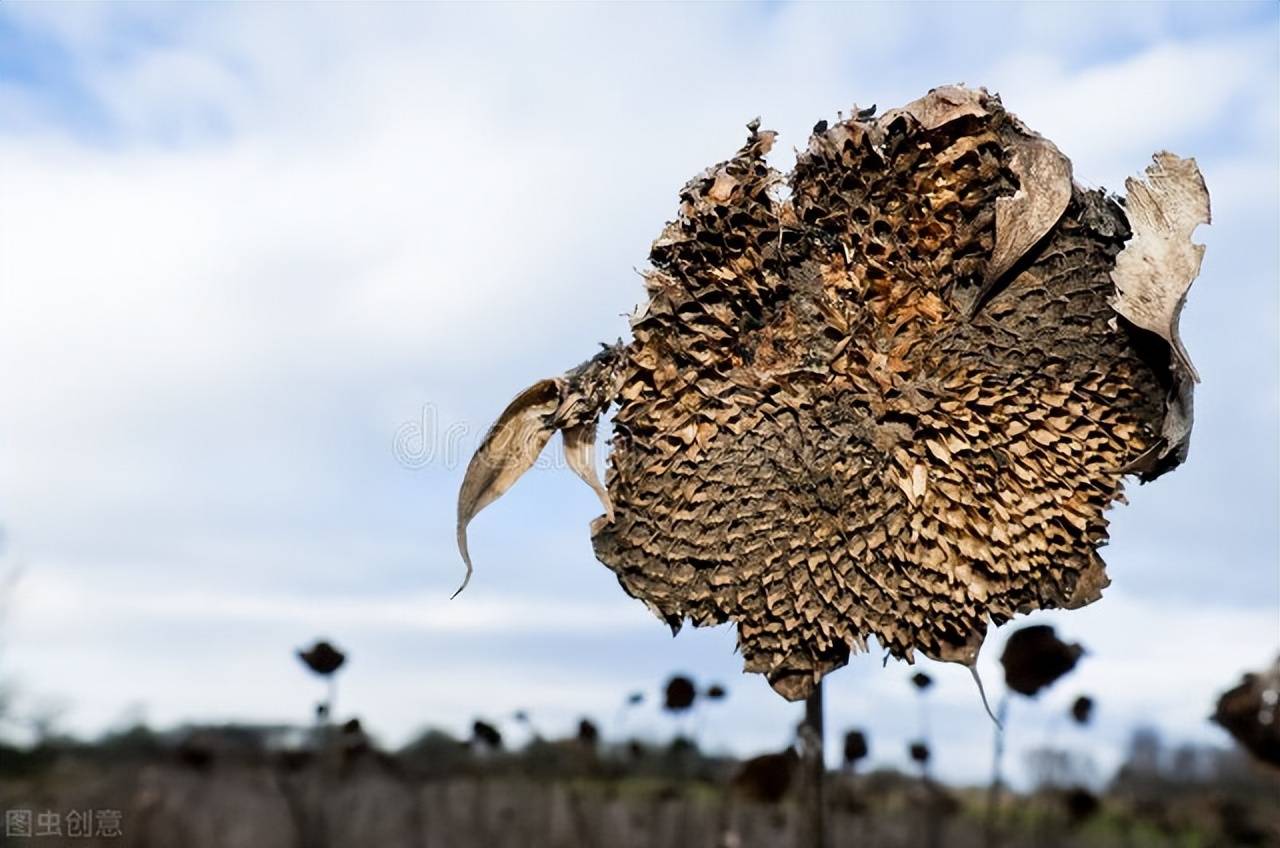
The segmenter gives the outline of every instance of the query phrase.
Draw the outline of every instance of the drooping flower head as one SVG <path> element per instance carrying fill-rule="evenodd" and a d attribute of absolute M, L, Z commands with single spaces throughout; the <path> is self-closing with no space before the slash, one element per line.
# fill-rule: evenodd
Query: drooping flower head
<path fill-rule="evenodd" d="M 1007 687 L 1013 691 L 1028 697 L 1033 697 L 1073 669 L 1085 650 L 1078 644 L 1068 644 L 1057 637 L 1053 627 L 1046 625 L 1032 625 L 1023 627 L 1013 632 L 1007 641 L 1001 659 Z"/>
<path fill-rule="evenodd" d="M 344 653 L 336 648 L 327 641 L 319 640 L 309 648 L 297 652 L 298 657 L 310 670 L 319 675 L 326 677 L 333 674 L 344 664 L 346 657 Z"/>
<path fill-rule="evenodd" d="M 682 675 L 674 675 L 668 682 L 664 691 L 664 709 L 671 712 L 682 712 L 692 707 L 697 695 L 696 687 L 691 679 Z"/>
<path fill-rule="evenodd" d="M 843 760 L 846 766 L 853 766 L 868 755 L 869 751 L 868 741 L 865 733 L 860 730 L 850 730 L 845 734 L 843 748 Z"/>
<path fill-rule="evenodd" d="M 466 525 L 527 470 L 555 431 L 563 432 L 567 464 L 599 493 L 605 514 L 591 524 L 595 553 L 626 589 L 672 627 L 735 622 L 746 671 L 762 673 L 781 695 L 798 700 L 872 637 L 898 658 L 928 657 L 973 665 L 988 628 L 1029 610 L 1078 607 L 1097 600 L 1108 581 L 1097 549 L 1107 540 L 1106 510 L 1120 498 L 1127 473 L 1151 479 L 1182 462 L 1189 441 L 1194 370 L 1177 336 L 1177 319 L 1203 250 L 1190 236 L 1209 216 L 1208 195 L 1194 161 L 1160 152 L 1142 181 L 1130 180 L 1125 204 L 1074 183 L 1069 159 L 984 91 L 948 86 L 876 119 L 869 110 L 817 127 L 785 177 L 765 161 L 776 137 L 752 122 L 742 150 L 684 185 L 677 214 L 654 242 L 630 342 L 613 345 L 565 375 L 535 383 L 507 406 L 471 461 L 459 495 L 458 539 L 470 575 Z M 591 463 L 596 423 L 610 405 L 617 406 L 605 485 Z"/>
<path fill-rule="evenodd" d="M 1086 725 L 1091 721 L 1095 704 L 1093 698 L 1086 695 L 1081 695 L 1074 700 L 1070 709 L 1070 715 L 1075 723 L 1081 725 Z"/>

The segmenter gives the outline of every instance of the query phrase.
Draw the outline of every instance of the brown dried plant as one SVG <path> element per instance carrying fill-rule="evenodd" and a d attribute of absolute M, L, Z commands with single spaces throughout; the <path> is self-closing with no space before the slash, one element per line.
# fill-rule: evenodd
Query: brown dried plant
<path fill-rule="evenodd" d="M 679 713 L 690 709 L 693 705 L 697 696 L 697 690 L 693 681 L 688 677 L 681 675 L 675 675 L 669 679 L 664 691 L 663 709 L 673 713 Z"/>
<path fill-rule="evenodd" d="M 1256 673 L 1246 673 L 1238 685 L 1224 692 L 1218 700 L 1212 720 L 1231 734 L 1254 758 L 1280 768 L 1280 658 L 1270 668 Z"/>
<path fill-rule="evenodd" d="M 1053 627 L 1046 625 L 1029 625 L 1014 631 L 1007 640 L 1000 661 L 1004 671 L 1006 686 L 1011 690 L 1027 697 L 1033 697 L 1072 670 L 1085 652 L 1081 645 L 1067 643 L 1058 638 Z"/>
<path fill-rule="evenodd" d="M 1074 700 L 1069 711 L 1071 717 L 1074 722 L 1079 725 L 1088 725 L 1092 719 L 1095 703 L 1093 698 L 1087 695 L 1081 695 Z"/>
<path fill-rule="evenodd" d="M 327 677 L 335 673 L 344 664 L 346 657 L 344 653 L 325 640 L 319 640 L 306 650 L 297 650 L 297 656 L 311 671 L 323 677 Z"/>
<path fill-rule="evenodd" d="M 846 768 L 852 769 L 856 767 L 856 764 L 867 756 L 869 752 L 869 744 L 865 732 L 858 730 L 850 730 L 844 735 L 843 750 L 843 762 Z"/>
<path fill-rule="evenodd" d="M 795 783 L 799 767 L 799 759 L 793 747 L 778 753 L 770 753 L 750 758 L 741 763 L 730 782 L 731 788 L 734 792 L 755 802 L 771 804 L 779 803 Z"/>
<path fill-rule="evenodd" d="M 1091 604 L 1109 582 L 1097 551 L 1107 538 L 1106 510 L 1121 496 L 1125 475 L 1155 478 L 1186 458 L 1195 372 L 1177 336 L 1178 315 L 1203 253 L 1191 232 L 1209 219 L 1209 198 L 1195 161 L 1158 152 L 1143 181 L 1129 179 L 1124 202 L 1074 183 L 1069 159 L 983 91 L 949 85 L 875 119 L 868 109 L 830 125 L 821 121 L 785 177 L 765 162 L 776 135 L 752 123 L 745 147 L 684 186 L 678 212 L 651 247 L 645 301 L 631 319 L 633 338 L 521 393 L 503 412 L 471 461 L 459 495 L 457 538 L 470 575 L 466 525 L 526 472 L 555 431 L 563 434 L 568 465 L 599 494 L 605 513 L 591 524 L 595 553 L 625 587 L 672 627 L 736 622 L 746 671 L 762 673 L 785 698 L 800 699 L 872 636 L 894 656 L 911 660 L 915 652 L 972 666 L 988 628 L 1027 611 Z M 617 405 L 605 486 L 596 477 L 592 456 L 597 421 L 608 406 Z"/>
<path fill-rule="evenodd" d="M 497 751 L 502 748 L 503 740 L 501 732 L 495 725 L 480 719 L 473 720 L 471 742 L 474 746 L 491 751 Z"/>

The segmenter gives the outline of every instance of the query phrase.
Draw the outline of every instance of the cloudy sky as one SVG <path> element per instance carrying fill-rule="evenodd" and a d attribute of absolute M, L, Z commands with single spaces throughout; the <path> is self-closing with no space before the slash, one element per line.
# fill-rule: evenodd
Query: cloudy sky
<path fill-rule="evenodd" d="M 773 162 L 785 168 L 815 122 L 857 105 L 897 106 L 944 82 L 984 85 L 1072 157 L 1079 181 L 1119 189 L 1159 148 L 1197 157 L 1212 193 L 1214 223 L 1196 234 L 1209 248 L 1181 324 L 1201 377 L 1191 462 L 1115 511 L 1106 599 L 1074 614 L 1036 614 L 1091 650 L 1077 672 L 1012 724 L 1014 750 L 1066 733 L 1056 717 L 1080 691 L 1100 696 L 1100 725 L 1080 740 L 1105 771 L 1135 724 L 1155 723 L 1173 738 L 1226 743 L 1205 719 L 1217 691 L 1280 649 L 1278 279 L 1278 13 L 1275 4 L 508 6 L 92 5 L 4 3 L 0 15 L 0 515 L 6 538 L 1 568 L 22 570 L 0 638 L 0 678 L 27 712 L 59 709 L 65 728 L 91 734 L 140 714 L 160 726 L 188 720 L 304 720 L 320 692 L 290 650 L 323 634 L 350 651 L 340 704 L 396 744 L 427 723 L 461 732 L 477 712 L 497 720 L 523 707 L 550 733 L 590 713 L 614 733 L 666 734 L 671 728 L 653 709 L 617 722 L 625 692 L 656 688 L 672 670 L 729 684 L 732 698 L 701 719 L 709 742 L 747 752 L 785 744 L 800 713 L 755 677 L 741 677 L 729 628 L 670 634 L 592 558 L 587 524 L 599 511 L 592 492 L 554 467 L 534 472 L 472 525 L 477 577 L 459 600 L 447 601 L 462 574 L 453 539 L 454 498 L 469 447 L 515 391 L 589 357 L 598 341 L 619 337 L 642 290 L 637 272 L 687 177 L 734 152 L 755 115 L 782 134 Z M 905 667 L 871 654 L 829 679 L 830 724 L 870 728 L 875 761 L 899 764 L 918 723 Z M 941 774 L 980 780 L 992 732 L 963 668 L 930 666 L 938 681 L 931 716 Z M 981 664 L 996 689 L 998 632 Z"/>

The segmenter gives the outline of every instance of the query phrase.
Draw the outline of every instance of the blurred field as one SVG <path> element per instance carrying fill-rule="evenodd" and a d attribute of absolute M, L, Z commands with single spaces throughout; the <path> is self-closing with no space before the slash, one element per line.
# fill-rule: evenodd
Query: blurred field
<path fill-rule="evenodd" d="M 533 743 L 518 752 L 488 750 L 432 732 L 395 754 L 380 750 L 360 733 L 334 734 L 327 745 L 272 749 L 259 735 L 242 728 L 207 728 L 159 738 L 140 729 L 93 745 L 47 743 L 38 749 L 0 751 L 0 810 L 121 810 L 120 838 L 9 838 L 4 845 L 70 845 L 163 848 L 326 848 L 357 846 L 384 848 L 647 848 L 653 846 L 784 848 L 801 844 L 795 775 L 781 756 L 765 762 L 782 768 L 748 777 L 737 761 L 702 756 L 687 742 L 664 747 L 624 746 L 598 749 L 577 739 Z M 1180 776 L 1166 771 L 1121 773 L 1095 810 L 1072 810 L 1067 790 L 1046 788 L 1031 796 L 1004 796 L 997 829 L 990 838 L 984 822 L 986 789 L 948 789 L 900 772 L 830 773 L 827 828 L 832 846 L 1188 846 L 1273 845 L 1280 830 L 1280 782 L 1232 756 L 1223 753 L 1214 773 Z M 761 799 L 779 788 L 787 789 L 775 804 Z"/>

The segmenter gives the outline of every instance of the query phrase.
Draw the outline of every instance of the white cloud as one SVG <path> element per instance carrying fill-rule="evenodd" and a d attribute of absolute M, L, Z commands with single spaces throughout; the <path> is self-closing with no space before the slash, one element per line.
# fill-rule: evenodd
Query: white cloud
<path fill-rule="evenodd" d="M 1138 174 L 1149 162 L 1151 154 L 1187 137 L 1201 143 L 1206 138 L 1230 138 L 1232 145 L 1269 139 L 1267 135 L 1241 138 L 1238 130 L 1253 120 L 1250 109 L 1275 88 L 1269 72 L 1274 62 L 1267 49 L 1272 41 L 1266 33 L 1199 41 L 1157 44 L 1126 59 L 1081 70 L 1068 69 L 1063 58 L 1023 53 L 995 67 L 993 74 L 1005 103 L 1030 125 L 1050 138 L 1072 157 L 1078 178 L 1122 192 L 1124 177 Z M 1196 149 L 1182 151 L 1182 155 L 1195 155 Z"/>
<path fill-rule="evenodd" d="M 405 637 L 422 634 L 465 636 L 469 633 L 514 634 L 530 631 L 584 635 L 596 631 L 648 627 L 654 620 L 643 608 L 621 597 L 607 607 L 567 599 L 549 606 L 511 598 L 469 598 L 467 603 L 452 603 L 437 593 L 405 592 L 365 597 L 302 598 L 296 595 L 268 595 L 220 590 L 157 588 L 147 585 L 122 585 L 87 574 L 71 580 L 64 573 L 36 571 L 18 582 L 14 598 L 13 636 L 16 642 L 64 643 L 67 648 L 83 643 L 123 621 L 137 620 L 162 629 L 189 623 L 216 628 L 280 624 L 303 632 L 389 630 Z"/>

